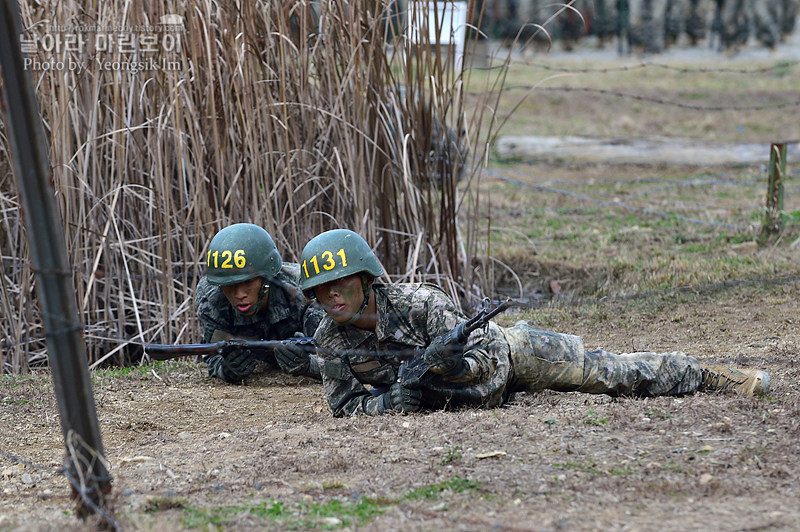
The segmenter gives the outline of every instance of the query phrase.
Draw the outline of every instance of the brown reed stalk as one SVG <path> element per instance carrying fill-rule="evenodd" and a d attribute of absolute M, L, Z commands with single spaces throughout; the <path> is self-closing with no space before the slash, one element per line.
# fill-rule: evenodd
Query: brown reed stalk
<path fill-rule="evenodd" d="M 82 50 L 62 54 L 85 68 L 34 72 L 43 119 L 50 142 L 54 185 L 62 213 L 75 286 L 91 364 L 126 364 L 141 357 L 141 343 L 193 342 L 200 336 L 191 295 L 203 269 L 204 254 L 213 233 L 232 222 L 260 223 L 274 236 L 285 261 L 297 261 L 304 244 L 319 232 L 336 227 L 351 227 L 373 243 L 391 279 L 437 282 L 464 304 L 476 298 L 472 265 L 478 232 L 473 221 L 480 201 L 471 185 L 477 174 L 466 159 L 482 160 L 487 140 L 486 101 L 503 88 L 501 83 L 491 86 L 481 101 L 466 101 L 463 91 L 470 65 L 457 65 L 453 48 L 431 41 L 425 28 L 440 13 L 406 12 L 407 2 L 356 0 L 349 2 L 230 2 L 158 0 L 147 4 L 117 0 L 99 3 L 70 0 L 20 4 L 29 36 L 47 33 L 47 23 L 84 29 L 63 32 L 87 38 Z M 0 209 L 4 211 L 0 295 L 3 371 L 18 372 L 47 359 L 39 317 L 31 290 L 25 236 L 13 187 L 0 185 Z M 125 53 L 118 45 L 102 49 L 102 35 L 137 37 L 149 31 L 111 32 L 108 27 L 155 26 L 171 13 L 184 17 L 179 48 L 169 51 L 161 40 L 153 55 L 141 50 Z M 177 68 L 135 71 L 103 67 L 102 61 L 131 62 L 150 58 Z M 416 43 L 391 20 L 399 12 L 407 22 L 423 28 Z M 474 0 L 469 0 L 472 20 L 476 20 Z M 4 138 L 0 138 L 0 153 L 8 153 Z"/>

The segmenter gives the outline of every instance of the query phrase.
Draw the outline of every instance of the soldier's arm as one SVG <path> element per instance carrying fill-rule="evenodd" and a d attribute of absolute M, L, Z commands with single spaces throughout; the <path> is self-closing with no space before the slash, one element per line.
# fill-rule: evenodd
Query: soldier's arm
<path fill-rule="evenodd" d="M 302 318 L 302 324 L 304 336 L 313 337 L 320 323 L 325 316 L 325 312 L 315 300 L 313 303 L 307 306 L 304 310 Z"/>
<path fill-rule="evenodd" d="M 325 356 L 320 357 L 322 378 L 326 400 L 334 416 L 339 417 L 358 415 L 379 415 L 384 413 L 382 396 L 373 396 L 352 374 L 346 361 L 340 358 L 330 358 Z"/>
<path fill-rule="evenodd" d="M 319 324 L 325 316 L 324 310 L 315 302 L 305 307 L 302 319 L 304 336 L 313 337 Z M 303 375 L 319 380 L 321 379 L 321 361 L 317 354 L 309 354 L 309 368 Z"/>
<path fill-rule="evenodd" d="M 469 368 L 468 372 L 461 378 L 453 380 L 453 382 L 464 382 L 472 384 L 479 384 L 487 381 L 494 373 L 499 362 L 498 353 L 508 345 L 498 327 L 492 323 L 487 330 L 477 330 L 470 336 L 469 343 L 464 353 L 464 358 Z"/>
<path fill-rule="evenodd" d="M 485 331 L 480 329 L 473 332 L 468 339 L 463 355 L 465 365 L 464 370 L 456 378 L 445 379 L 454 382 L 472 384 L 478 384 L 486 381 L 494 371 L 497 365 L 496 350 L 502 348 L 502 344 L 498 344 L 497 337 L 500 331 L 493 326 Z M 436 337 L 445 334 L 467 319 L 463 314 L 458 311 L 450 298 L 440 290 L 431 290 L 429 294 L 422 294 L 425 302 L 419 301 L 416 306 L 425 308 L 426 312 L 417 315 L 425 318 L 424 327 L 428 336 L 431 340 Z"/>
<path fill-rule="evenodd" d="M 303 336 L 309 337 L 313 337 L 319 324 L 325 316 L 323 309 L 314 301 L 312 304 L 304 306 L 301 318 Z M 309 364 L 308 369 L 302 375 L 321 381 L 321 361 L 316 353 L 309 353 Z"/>

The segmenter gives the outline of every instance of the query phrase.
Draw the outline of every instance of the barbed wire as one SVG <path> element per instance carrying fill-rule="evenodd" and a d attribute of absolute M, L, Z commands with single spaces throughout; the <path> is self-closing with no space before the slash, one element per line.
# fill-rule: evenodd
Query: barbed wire
<path fill-rule="evenodd" d="M 753 68 L 707 67 L 680 67 L 664 63 L 650 62 L 640 62 L 634 64 L 600 68 L 594 67 L 567 67 L 557 66 L 514 58 L 508 61 L 509 65 L 523 65 L 555 72 L 570 73 L 610 73 L 629 72 L 651 68 L 668 70 L 683 74 L 704 74 L 725 73 L 746 75 L 761 74 L 777 71 L 783 71 L 800 65 L 800 60 L 783 60 L 769 66 Z"/>
<path fill-rule="evenodd" d="M 632 72 L 649 68 L 667 70 L 680 74 L 717 74 L 756 75 L 790 70 L 800 65 L 800 60 L 780 60 L 769 66 L 749 68 L 713 67 L 697 67 L 677 66 L 664 63 L 644 61 L 633 64 L 605 67 L 568 67 L 530 61 L 516 57 L 501 61 L 498 65 L 485 67 L 471 66 L 476 70 L 492 70 L 505 69 L 512 66 L 526 66 L 547 71 L 571 74 L 617 74 L 623 72 Z M 707 106 L 672 101 L 664 99 L 612 90 L 587 87 L 572 87 L 568 86 L 546 87 L 535 85 L 508 85 L 503 87 L 504 91 L 534 90 L 556 92 L 584 92 L 629 99 L 664 105 L 668 105 L 692 110 L 715 111 L 752 111 L 772 109 L 780 109 L 800 106 L 800 98 L 796 101 L 774 102 L 757 105 L 723 106 L 725 105 Z M 468 91 L 467 94 L 478 97 L 483 93 Z M 494 61 L 498 57 L 486 56 L 483 60 Z"/>
<path fill-rule="evenodd" d="M 528 166 L 542 166 L 562 168 L 567 167 L 573 167 L 579 164 L 584 166 L 603 167 L 643 168 L 666 165 L 693 168 L 705 167 L 734 169 L 759 167 L 762 171 L 766 171 L 767 163 L 743 163 L 739 161 L 704 163 L 655 159 L 644 161 L 622 161 L 600 160 L 577 163 L 574 161 L 547 158 L 523 160 L 515 157 L 507 157 L 492 156 L 485 158 L 490 162 Z M 793 170 L 787 170 L 787 177 L 800 177 L 800 168 Z M 770 142 L 763 142 L 766 147 Z M 657 178 L 640 178 L 643 179 L 661 179 Z M 696 140 L 690 138 L 687 140 Z"/>
<path fill-rule="evenodd" d="M 747 226 L 727 223 L 702 220 L 681 215 L 674 213 L 632 206 L 617 200 L 604 200 L 591 197 L 578 193 L 560 189 L 546 185 L 513 178 L 505 176 L 491 169 L 484 169 L 484 172 L 502 181 L 518 185 L 524 187 L 570 197 L 595 204 L 619 208 L 633 212 L 648 214 L 695 224 L 716 227 L 739 230 L 750 230 L 751 226 Z"/>
<path fill-rule="evenodd" d="M 14 463 L 20 464 L 30 468 L 42 471 L 46 471 L 57 474 L 63 474 L 64 472 L 63 467 L 58 467 L 39 465 L 19 456 L 0 449 L 0 455 Z"/>
<path fill-rule="evenodd" d="M 639 300 L 649 298 L 656 298 L 686 293 L 703 294 L 713 293 L 732 288 L 759 286 L 774 286 L 800 282 L 800 274 L 788 274 L 768 278 L 760 277 L 731 280 L 695 285 L 684 285 L 669 287 L 659 290 L 651 290 L 616 296 L 588 297 L 573 297 L 559 295 L 551 299 L 521 303 L 518 308 L 535 310 L 547 307 L 557 308 L 563 306 L 573 307 L 594 306 Z"/>
<path fill-rule="evenodd" d="M 584 186 L 609 185 L 632 185 L 639 184 L 673 182 L 677 183 L 686 181 L 683 177 L 660 177 L 615 177 L 599 179 L 592 178 L 588 180 L 578 183 L 564 179 L 551 179 L 543 178 L 539 183 L 548 184 L 568 184 Z M 734 179 L 726 176 L 734 176 L 743 175 L 742 172 L 711 172 L 702 174 L 705 178 L 744 184 L 753 183 L 760 177 L 760 174 L 750 173 L 744 173 L 745 177 L 741 179 Z M 532 161 L 528 162 L 516 161 L 514 163 L 523 164 L 529 164 L 534 165 L 540 163 L 550 166 L 544 161 Z M 591 163 L 590 166 L 616 166 L 616 163 Z M 488 159 L 493 162 L 506 162 L 504 159 L 496 158 Z M 478 171 L 482 168 L 476 167 L 475 170 Z M 563 164 L 556 162 L 556 166 Z M 798 172 L 800 176 L 800 170 Z"/>
<path fill-rule="evenodd" d="M 772 109 L 782 109 L 794 107 L 800 107 L 800 100 L 779 102 L 755 105 L 712 105 L 706 106 L 673 101 L 655 97 L 636 94 L 626 93 L 621 91 L 588 87 L 579 87 L 561 86 L 545 87 L 533 85 L 511 85 L 504 89 L 508 91 L 522 90 L 526 91 L 565 92 L 577 92 L 595 94 L 651 103 L 693 110 L 708 111 L 756 111 Z"/>
<path fill-rule="evenodd" d="M 727 185 L 738 186 L 755 186 L 760 184 L 754 179 L 745 182 L 743 181 L 718 179 L 702 179 L 679 183 L 674 183 L 642 192 L 637 194 L 632 194 L 626 195 L 626 199 L 632 199 L 643 198 L 652 194 L 685 188 L 689 188 L 711 186 L 723 186 Z M 698 203 L 694 204 L 698 206 L 705 206 Z"/>
<path fill-rule="evenodd" d="M 688 188 L 704 186 L 717 186 L 721 185 L 742 186 L 755 186 L 761 184 L 754 178 L 743 180 L 712 178 L 687 181 L 675 179 L 667 179 L 649 178 L 635 181 L 631 180 L 617 179 L 610 179 L 598 181 L 594 181 L 590 183 L 577 183 L 573 181 L 565 180 L 551 180 L 539 181 L 538 184 L 581 185 L 598 186 L 624 184 L 659 183 L 667 182 L 668 185 L 644 191 L 637 194 L 626 194 L 626 199 L 630 199 L 641 198 L 656 193 L 684 188 Z M 599 191 L 595 193 L 605 197 L 617 197 L 609 193 Z"/>
<path fill-rule="evenodd" d="M 104 522 L 108 526 L 117 531 L 122 530 L 110 513 L 96 502 L 97 497 L 94 493 L 94 488 L 87 485 L 86 479 L 79 478 L 81 474 L 77 471 L 73 472 L 66 464 L 59 467 L 46 466 L 38 464 L 12 453 L 0 449 L 0 455 L 10 461 L 38 471 L 46 471 L 56 475 L 63 475 L 67 480 L 69 485 L 73 491 L 73 495 L 69 497 L 72 499 L 80 498 L 80 504 L 84 504 L 90 508 L 92 512 L 98 515 Z M 67 445 L 68 451 L 72 456 L 75 461 L 73 443 L 71 440 Z M 105 460 L 105 458 L 95 452 L 95 458 Z M 111 479 L 110 476 L 102 480 L 110 483 Z M 36 498 L 41 497 L 37 493 Z"/>

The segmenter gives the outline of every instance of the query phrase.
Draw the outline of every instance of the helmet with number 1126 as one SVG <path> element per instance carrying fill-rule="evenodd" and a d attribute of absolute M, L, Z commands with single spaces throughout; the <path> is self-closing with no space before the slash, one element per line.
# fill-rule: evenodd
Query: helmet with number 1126
<path fill-rule="evenodd" d="M 280 255 L 272 238 L 267 231 L 256 225 L 248 223 L 238 223 L 226 227 L 218 232 L 211 241 L 206 257 L 206 273 L 209 283 L 219 286 L 225 286 L 235 284 L 258 277 L 262 277 L 266 280 L 273 278 L 281 269 L 282 263 Z"/>

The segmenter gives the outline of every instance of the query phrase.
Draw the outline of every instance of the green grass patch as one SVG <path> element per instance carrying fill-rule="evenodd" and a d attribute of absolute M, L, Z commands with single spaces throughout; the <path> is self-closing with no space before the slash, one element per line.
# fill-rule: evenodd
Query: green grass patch
<path fill-rule="evenodd" d="M 25 398 L 17 399 L 12 399 L 8 398 L 10 399 L 4 399 L 2 403 L 2 404 L 7 405 L 15 405 L 19 406 L 27 404 L 32 401 L 29 401 L 31 400 Z M 43 403 L 40 400 L 39 403 Z"/>
<path fill-rule="evenodd" d="M 269 499 L 258 504 L 208 507 L 194 507 L 178 506 L 185 513 L 182 522 L 188 529 L 228 529 L 243 520 L 257 520 L 274 523 L 286 530 L 335 530 L 363 525 L 384 511 L 385 504 L 373 499 L 365 498 L 356 499 L 344 498 L 332 498 L 322 502 L 287 504 L 279 500 Z"/>
<path fill-rule="evenodd" d="M 165 361 L 153 361 L 149 364 L 120 367 L 101 368 L 91 372 L 90 375 L 94 385 L 102 385 L 107 383 L 116 379 L 140 379 L 149 375 L 154 371 L 160 374 L 169 374 L 185 372 L 194 372 L 205 365 L 186 359 L 176 359 Z"/>
<path fill-rule="evenodd" d="M 630 466 L 626 466 L 622 468 L 613 468 L 609 469 L 609 474 L 613 476 L 629 476 L 634 474 L 633 468 Z"/>
<path fill-rule="evenodd" d="M 30 385 L 35 387 L 42 384 L 48 384 L 52 383 L 49 370 L 35 370 L 30 373 L 18 375 L 4 374 L 0 375 L 0 387 L 11 389 L 17 389 L 26 385 Z"/>
<path fill-rule="evenodd" d="M 402 498 L 410 500 L 428 499 L 437 497 L 445 492 L 462 493 L 460 492 L 477 490 L 480 488 L 479 484 L 470 480 L 457 476 L 452 479 L 420 488 L 413 489 Z"/>
<path fill-rule="evenodd" d="M 258 526 L 257 522 L 270 523 L 286 530 L 337 530 L 365 526 L 388 507 L 406 501 L 415 501 L 439 498 L 447 494 L 454 494 L 480 490 L 480 484 L 456 475 L 451 479 L 414 489 L 395 499 L 332 497 L 322 501 L 290 503 L 270 498 L 259 503 L 205 507 L 189 506 L 185 500 L 162 497 L 150 499 L 144 509 L 145 513 L 151 514 L 163 511 L 178 510 L 182 512 L 181 522 L 187 529 L 225 530 L 247 521 L 250 526 Z M 460 448 L 456 447 L 452 449 L 454 455 L 460 455 Z"/>
<path fill-rule="evenodd" d="M 644 412 L 644 416 L 651 419 L 656 419 L 654 418 L 663 419 L 670 419 L 674 417 L 673 414 L 659 410 L 648 410 Z"/>
<path fill-rule="evenodd" d="M 665 464 L 661 466 L 661 470 L 666 472 L 679 473 L 683 473 L 685 468 L 679 464 L 674 463 L 672 460 L 668 460 Z"/>
<path fill-rule="evenodd" d="M 595 475 L 602 475 L 606 473 L 597 467 L 594 460 L 590 460 L 586 465 L 578 462 L 554 463 L 553 467 L 557 469 L 566 470 L 573 470 Z"/>
<path fill-rule="evenodd" d="M 601 426 L 608 422 L 608 417 L 598 417 L 597 413 L 593 410 L 589 410 L 587 413 L 587 417 L 584 422 L 589 425 L 597 426 Z"/>
<path fill-rule="evenodd" d="M 797 65 L 796 61 L 786 60 L 782 60 L 775 63 L 773 73 L 772 71 L 772 76 L 779 79 L 784 78 L 796 72 Z"/>
<path fill-rule="evenodd" d="M 447 465 L 462 459 L 463 457 L 460 446 L 455 446 L 450 448 L 442 459 L 439 463 L 441 465 Z"/>
<path fill-rule="evenodd" d="M 783 213 L 783 218 L 785 222 L 796 223 L 800 222 L 800 211 L 795 211 L 791 212 Z"/>

